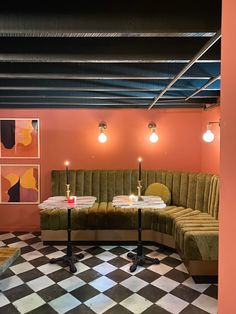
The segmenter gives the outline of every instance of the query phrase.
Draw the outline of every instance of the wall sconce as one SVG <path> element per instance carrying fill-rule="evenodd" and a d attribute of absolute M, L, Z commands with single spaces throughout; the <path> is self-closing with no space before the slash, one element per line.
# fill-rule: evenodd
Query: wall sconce
<path fill-rule="evenodd" d="M 157 133 L 156 132 L 156 124 L 154 122 L 150 122 L 148 125 L 148 126 L 151 130 L 151 135 L 150 133 L 149 139 L 151 143 L 156 143 L 159 139 L 159 137 Z"/>
<path fill-rule="evenodd" d="M 207 127 L 207 131 L 204 133 L 202 137 L 204 141 L 209 143 L 213 141 L 215 137 L 213 132 L 211 130 L 211 125 L 214 124 L 218 124 L 220 127 L 220 121 L 214 121 L 212 122 L 208 122 Z"/>
<path fill-rule="evenodd" d="M 101 122 L 100 121 L 99 126 L 100 133 L 98 137 L 98 141 L 101 143 L 105 143 L 107 140 L 107 136 L 104 132 L 104 131 L 107 127 L 107 124 L 105 122 Z"/>

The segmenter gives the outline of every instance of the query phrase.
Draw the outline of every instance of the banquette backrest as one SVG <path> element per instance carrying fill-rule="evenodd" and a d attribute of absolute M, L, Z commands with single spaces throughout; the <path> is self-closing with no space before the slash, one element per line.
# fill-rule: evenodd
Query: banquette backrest
<path fill-rule="evenodd" d="M 171 192 L 171 204 L 179 206 L 189 207 L 203 212 L 207 212 L 218 220 L 219 196 L 219 177 L 212 174 L 185 172 L 158 170 L 143 170 L 142 173 L 142 194 L 150 183 L 158 182 L 167 185 Z M 125 195 L 137 192 L 137 183 L 138 175 L 137 170 L 70 170 L 69 174 L 71 194 L 79 196 L 88 195 L 96 196 L 98 202 L 111 202 L 114 195 Z M 52 170 L 52 195 L 65 195 L 66 183 L 66 174 L 64 170 Z"/>

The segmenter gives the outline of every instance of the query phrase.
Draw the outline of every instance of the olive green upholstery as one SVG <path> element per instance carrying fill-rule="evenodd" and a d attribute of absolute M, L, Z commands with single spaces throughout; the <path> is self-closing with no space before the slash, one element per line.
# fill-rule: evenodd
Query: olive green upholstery
<path fill-rule="evenodd" d="M 169 193 L 165 191 L 164 196 L 166 201 L 171 200 L 170 206 L 163 209 L 147 209 L 142 210 L 142 225 L 143 229 L 152 230 L 173 237 L 176 242 L 177 246 L 186 259 L 193 260 L 209 260 L 216 261 L 218 254 L 218 219 L 219 197 L 219 177 L 215 175 L 199 173 L 180 172 L 156 170 L 142 170 L 142 193 L 149 195 L 156 192 L 151 189 L 158 187 L 165 188 L 161 185 L 167 186 Z M 92 195 L 96 197 L 97 201 L 92 208 L 79 210 L 72 210 L 72 230 L 117 230 L 121 229 L 126 230 L 133 230 L 137 228 L 137 209 L 128 209 L 114 208 L 111 203 L 112 199 L 115 195 L 136 194 L 138 174 L 137 170 L 70 170 L 71 194 L 79 196 Z M 57 209 L 40 211 L 41 230 L 65 230 L 67 227 L 67 214 L 65 210 Z M 52 195 L 65 195 L 65 190 L 66 178 L 65 171 L 52 170 Z"/>
<path fill-rule="evenodd" d="M 171 194 L 169 189 L 166 185 L 159 183 L 153 183 L 149 185 L 145 191 L 145 195 L 148 196 L 152 196 L 150 195 L 156 196 L 160 196 L 164 202 L 168 205 L 170 204 L 171 200 Z"/>

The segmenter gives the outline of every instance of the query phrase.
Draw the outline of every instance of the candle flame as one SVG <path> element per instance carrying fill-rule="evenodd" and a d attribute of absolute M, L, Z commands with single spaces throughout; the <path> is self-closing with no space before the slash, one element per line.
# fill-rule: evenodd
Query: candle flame
<path fill-rule="evenodd" d="M 65 164 L 67 167 L 69 165 L 69 161 L 65 161 L 64 165 Z"/>
<path fill-rule="evenodd" d="M 142 160 L 141 156 L 140 158 L 139 156 L 138 161 L 141 162 Z"/>

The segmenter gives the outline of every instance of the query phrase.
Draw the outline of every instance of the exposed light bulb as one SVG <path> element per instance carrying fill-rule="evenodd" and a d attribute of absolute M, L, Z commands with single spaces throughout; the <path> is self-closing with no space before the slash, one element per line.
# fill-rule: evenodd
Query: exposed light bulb
<path fill-rule="evenodd" d="M 105 143 L 107 141 L 107 137 L 105 133 L 102 131 L 98 137 L 98 141 L 101 143 Z"/>
<path fill-rule="evenodd" d="M 213 141 L 215 137 L 211 130 L 208 129 L 203 135 L 203 137 L 202 137 L 204 141 L 209 143 Z"/>
<path fill-rule="evenodd" d="M 154 129 L 149 137 L 150 142 L 152 143 L 156 143 L 159 139 L 158 135 L 156 133 Z"/>

